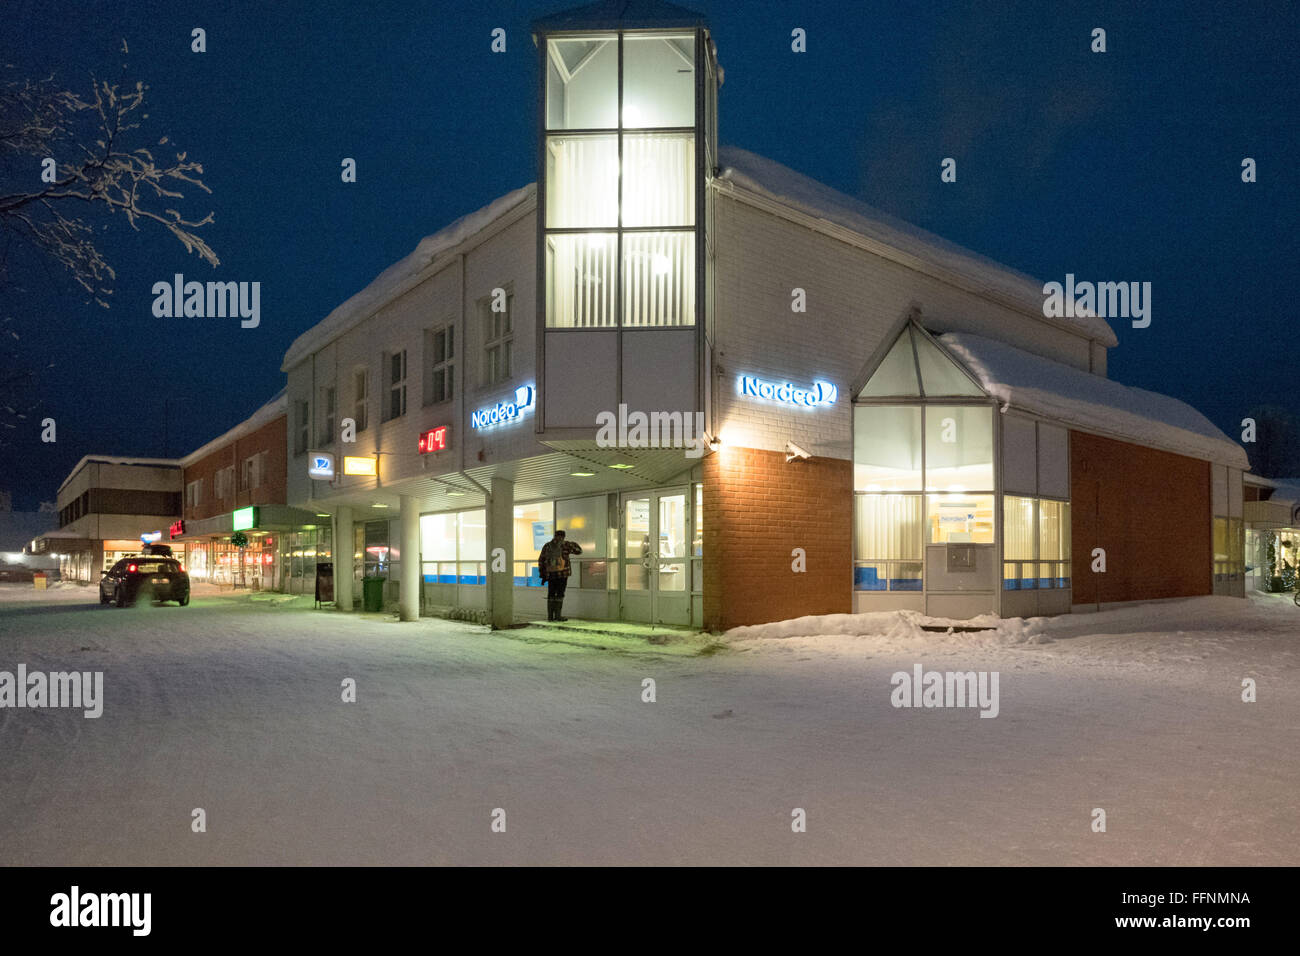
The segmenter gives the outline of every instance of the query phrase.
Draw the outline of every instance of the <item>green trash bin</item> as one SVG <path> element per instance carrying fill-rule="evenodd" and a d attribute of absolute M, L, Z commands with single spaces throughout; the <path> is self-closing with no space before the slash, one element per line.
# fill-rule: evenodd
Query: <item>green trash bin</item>
<path fill-rule="evenodd" d="M 386 577 L 368 577 L 363 579 L 363 611 L 383 611 L 383 596 Z"/>

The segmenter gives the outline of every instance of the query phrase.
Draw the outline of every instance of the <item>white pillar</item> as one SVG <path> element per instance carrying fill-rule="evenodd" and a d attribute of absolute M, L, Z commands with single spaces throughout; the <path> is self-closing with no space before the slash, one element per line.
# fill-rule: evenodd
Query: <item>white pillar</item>
<path fill-rule="evenodd" d="M 513 481 L 493 477 L 490 481 L 490 498 L 486 505 L 486 532 L 488 575 L 488 605 L 492 628 L 507 628 L 513 626 L 514 566 L 513 543 L 514 528 L 513 519 Z"/>
<path fill-rule="evenodd" d="M 334 591 L 337 608 L 347 612 L 353 611 L 353 515 L 351 506 L 339 506 L 336 511 L 335 520 L 333 549 L 334 567 Z"/>
<path fill-rule="evenodd" d="M 421 579 L 419 505 L 418 499 L 408 495 L 400 495 L 399 588 L 399 615 L 401 621 L 416 621 L 419 617 L 419 592 Z"/>

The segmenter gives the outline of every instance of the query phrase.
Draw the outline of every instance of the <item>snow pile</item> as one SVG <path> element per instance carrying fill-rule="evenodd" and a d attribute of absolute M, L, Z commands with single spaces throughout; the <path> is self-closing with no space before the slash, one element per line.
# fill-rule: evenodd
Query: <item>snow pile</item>
<path fill-rule="evenodd" d="M 721 179 L 853 232 L 958 275 L 982 289 L 1003 296 L 1041 315 L 1044 298 L 1043 283 L 1025 274 L 941 238 L 764 157 L 735 147 L 723 146 L 719 148 L 719 161 L 724 168 Z M 1115 347 L 1119 342 L 1107 322 L 1094 314 L 1060 319 L 1076 326 L 1104 346 Z"/>
<path fill-rule="evenodd" d="M 983 615 L 966 620 L 931 617 L 912 610 L 821 615 L 812 615 L 771 623 L 735 627 L 724 633 L 723 640 L 729 643 L 749 641 L 829 636 L 842 636 L 874 638 L 885 644 L 955 636 L 981 643 L 1018 644 L 1043 642 L 1042 625 L 1045 619 L 1000 618 L 993 615 Z M 980 631 L 955 631 L 955 628 L 984 628 Z M 946 632 L 930 630 L 925 628 L 947 628 Z"/>
<path fill-rule="evenodd" d="M 497 199 L 488 205 L 455 221 L 441 230 L 423 239 L 411 253 L 385 270 L 364 288 L 337 307 L 323 320 L 295 339 L 286 353 L 281 370 L 286 372 L 305 358 L 339 335 L 358 325 L 382 306 L 407 290 L 439 256 L 453 249 L 516 207 L 535 196 L 535 184 L 529 184 Z"/>
<path fill-rule="evenodd" d="M 1129 386 L 978 336 L 965 333 L 946 333 L 937 339 L 975 375 L 984 389 L 1006 405 L 1065 423 L 1175 453 L 1249 469 L 1246 452 L 1192 406 L 1167 396 Z"/>

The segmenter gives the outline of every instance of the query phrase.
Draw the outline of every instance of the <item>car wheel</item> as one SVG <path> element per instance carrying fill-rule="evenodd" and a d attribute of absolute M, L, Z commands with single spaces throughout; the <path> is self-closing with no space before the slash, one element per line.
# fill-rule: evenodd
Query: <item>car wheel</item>
<path fill-rule="evenodd" d="M 126 599 L 125 590 L 123 586 L 119 584 L 115 590 L 114 601 L 115 607 L 122 608 L 126 606 Z"/>
<path fill-rule="evenodd" d="M 107 605 L 110 603 L 109 599 L 105 593 L 103 588 L 101 585 L 99 588 L 99 603 L 102 605 Z"/>
<path fill-rule="evenodd" d="M 177 599 L 178 606 L 187 606 L 190 600 L 190 595 L 188 591 L 185 591 L 182 596 Z"/>

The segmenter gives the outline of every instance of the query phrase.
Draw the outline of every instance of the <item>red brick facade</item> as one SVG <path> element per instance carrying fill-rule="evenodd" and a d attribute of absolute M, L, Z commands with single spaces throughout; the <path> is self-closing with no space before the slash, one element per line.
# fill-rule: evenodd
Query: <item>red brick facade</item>
<path fill-rule="evenodd" d="M 723 628 L 817 614 L 846 613 L 852 611 L 852 462 L 822 457 L 787 463 L 783 453 L 724 446 L 719 452 L 704 459 L 704 621 L 706 628 Z M 806 551 L 806 572 L 792 571 L 794 548 Z"/>
<path fill-rule="evenodd" d="M 286 503 L 287 447 L 286 416 L 281 415 L 184 468 L 182 488 L 187 490 L 190 483 L 197 480 L 202 482 L 199 505 L 192 508 L 186 490 L 184 518 L 194 520 L 211 517 L 255 504 L 282 504 Z M 241 472 L 245 459 L 266 451 L 265 464 L 258 487 L 250 489 L 241 487 Z M 215 496 L 215 474 L 227 466 L 234 468 L 234 489 L 222 499 Z"/>
<path fill-rule="evenodd" d="M 1209 463 L 1173 454 L 1074 431 L 1070 433 L 1073 603 L 1086 604 L 1155 599 L 1211 594 L 1212 584 L 1211 492 Z M 1106 551 L 1106 573 L 1092 572 L 1094 547 Z"/>

